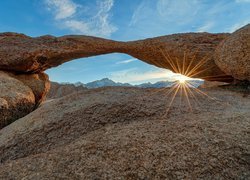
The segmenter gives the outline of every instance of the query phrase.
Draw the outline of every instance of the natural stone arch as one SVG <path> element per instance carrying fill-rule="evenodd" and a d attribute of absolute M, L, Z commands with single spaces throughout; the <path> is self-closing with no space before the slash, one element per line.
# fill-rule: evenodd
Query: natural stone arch
<path fill-rule="evenodd" d="M 15 71 L 26 73 L 35 73 L 42 72 L 48 68 L 55 67 L 63 63 L 74 59 L 112 53 L 125 53 L 137 58 L 145 62 L 162 68 L 169 69 L 176 73 L 180 73 L 197 78 L 201 78 L 207 80 L 213 80 L 231 82 L 233 78 L 222 72 L 214 62 L 213 54 L 215 49 L 220 42 L 226 38 L 229 34 L 192 33 L 177 34 L 136 41 L 125 42 L 121 42 L 94 37 L 79 35 L 63 36 L 61 37 L 45 36 L 34 38 L 21 34 L 9 33 L 0 34 L 0 42 L 3 46 L 0 47 L 0 69 Z"/>

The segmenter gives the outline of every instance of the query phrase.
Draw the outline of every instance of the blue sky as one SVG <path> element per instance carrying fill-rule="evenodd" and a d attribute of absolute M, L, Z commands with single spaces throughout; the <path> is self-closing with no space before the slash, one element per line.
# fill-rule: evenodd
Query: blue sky
<path fill-rule="evenodd" d="M 246 24 L 250 23 L 250 0 L 0 0 L 0 32 L 5 32 L 10 31 L 23 33 L 32 36 L 38 36 L 48 34 L 59 36 L 67 34 L 79 34 L 90 35 L 125 41 L 183 32 L 231 32 Z M 52 81 L 65 82 L 76 82 L 80 81 L 84 83 L 107 77 L 120 82 L 128 82 L 134 84 L 145 82 L 154 82 L 160 80 L 172 80 L 177 76 L 165 69 L 160 69 L 123 54 L 111 54 L 75 60 L 64 64 L 60 66 L 47 71 Z"/>

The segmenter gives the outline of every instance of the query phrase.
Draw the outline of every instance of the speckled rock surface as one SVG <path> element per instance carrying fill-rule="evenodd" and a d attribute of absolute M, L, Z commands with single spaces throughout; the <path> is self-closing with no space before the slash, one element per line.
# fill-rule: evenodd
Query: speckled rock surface
<path fill-rule="evenodd" d="M 126 53 L 139 59 L 147 63 L 160 67 L 172 70 L 177 73 L 181 73 L 193 77 L 202 78 L 208 80 L 228 81 L 229 83 L 233 79 L 231 76 L 227 76 L 215 65 L 213 57 L 214 50 L 217 45 L 230 34 L 189 33 L 176 34 L 136 41 L 126 42 L 120 42 L 94 37 L 79 35 L 58 37 L 49 36 L 45 36 L 33 38 L 22 34 L 12 33 L 2 33 L 0 36 L 0 60 L 0 69 L 27 72 L 41 72 L 49 68 L 57 66 L 63 63 L 77 58 L 117 52 L 120 53 Z"/>
<path fill-rule="evenodd" d="M 250 81 L 250 24 L 248 24 L 235 32 L 223 41 L 218 47 L 216 51 L 216 59 L 215 61 L 218 66 L 219 67 L 226 73 L 240 80 L 246 80 Z"/>
<path fill-rule="evenodd" d="M 43 36 L 34 38 L 27 36 L 23 34 L 11 33 L 2 33 L 0 36 L 0 69 L 23 72 L 41 72 L 49 68 L 57 66 L 67 61 L 75 59 L 82 57 L 86 57 L 100 54 L 104 54 L 111 53 L 116 51 L 119 43 L 109 40 L 105 40 L 105 39 L 86 36 L 79 36 L 75 35 L 69 36 L 65 36 L 57 38 L 52 36 Z"/>
<path fill-rule="evenodd" d="M 22 117 L 31 112 L 34 108 L 36 103 L 35 102 L 35 97 L 33 91 L 27 86 L 20 81 L 12 77 L 11 77 L 10 73 L 0 71 L 0 129 L 17 119 Z"/>
<path fill-rule="evenodd" d="M 44 73 L 41 73 L 37 74 L 9 74 L 13 77 L 21 81 L 22 82 L 27 86 L 31 88 L 35 96 L 36 102 L 36 106 L 37 106 L 45 100 L 46 96 L 48 93 L 50 89 L 50 83 L 48 75 Z"/>
<path fill-rule="evenodd" d="M 55 82 L 51 82 L 51 86 L 48 94 L 46 97 L 48 98 L 46 99 L 53 99 L 62 97 L 70 94 L 75 93 L 79 91 L 87 90 L 87 88 L 80 86 L 76 86 L 73 84 L 62 84 Z"/>
<path fill-rule="evenodd" d="M 230 35 L 228 34 L 221 34 L 199 33 L 185 33 L 183 34 L 176 34 L 165 36 L 136 41 L 128 42 L 122 50 L 122 52 L 126 53 L 139 59 L 155 66 L 172 70 L 173 72 L 183 74 L 187 76 L 196 78 L 200 78 L 211 81 L 216 81 L 231 82 L 233 77 L 225 75 L 225 73 L 218 68 L 214 61 L 213 55 L 215 49 L 220 42 Z"/>
<path fill-rule="evenodd" d="M 190 111 L 187 101 L 178 93 L 174 102 L 169 110 L 172 93 L 168 94 L 169 89 L 147 89 L 116 87 L 89 90 L 69 95 L 65 97 L 48 101 L 35 111 L 23 118 L 0 130 L 0 179 L 127 179 L 246 179 L 250 176 L 249 155 L 250 148 L 249 143 L 250 115 L 249 109 L 250 103 L 249 96 L 244 97 L 239 93 L 218 89 L 210 89 L 205 91 L 209 96 L 202 95 L 192 90 L 196 97 L 189 96 L 193 111 Z"/>

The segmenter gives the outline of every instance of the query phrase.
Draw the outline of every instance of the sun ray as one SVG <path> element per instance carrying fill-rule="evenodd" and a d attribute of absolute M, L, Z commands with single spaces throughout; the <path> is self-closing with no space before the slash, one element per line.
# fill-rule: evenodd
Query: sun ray
<path fill-rule="evenodd" d="M 194 68 L 192 68 L 186 76 L 190 77 L 190 75 L 191 75 L 199 68 L 206 63 L 209 59 L 206 55 L 205 57 L 203 57 L 199 63 L 194 66 Z"/>
<path fill-rule="evenodd" d="M 206 96 L 207 97 L 212 100 L 219 100 L 215 98 L 210 96 L 202 91 L 196 88 L 190 83 L 188 83 L 189 85 L 195 88 L 195 91 L 202 95 Z"/>
<path fill-rule="evenodd" d="M 186 88 L 190 88 L 188 87 L 187 86 L 184 82 L 184 84 L 182 84 L 184 91 L 186 99 L 187 99 L 188 105 L 191 111 L 192 111 L 192 107 L 190 102 L 189 97 L 187 93 Z"/>
<path fill-rule="evenodd" d="M 193 88 L 189 88 L 191 87 L 187 88 L 188 93 L 190 93 L 196 103 L 197 103 L 198 107 L 201 105 L 199 100 L 198 99 L 194 94 L 192 91 Z"/>
<path fill-rule="evenodd" d="M 168 58 L 165 54 L 161 48 L 160 50 L 161 52 L 164 57 L 170 65 L 174 71 L 177 71 L 177 69 L 175 65 L 172 61 L 172 60 Z M 168 53 L 167 52 L 167 54 L 168 54 Z"/>
<path fill-rule="evenodd" d="M 201 73 L 206 71 L 214 67 L 212 66 L 207 68 L 206 68 L 196 72 L 197 73 L 190 74 L 189 78 L 190 77 L 191 78 L 195 76 L 200 74 Z"/>
<path fill-rule="evenodd" d="M 189 63 L 189 64 L 184 74 L 186 76 L 188 75 L 186 74 L 190 71 L 189 70 L 193 63 L 194 59 L 195 59 L 198 52 L 197 50 L 193 55 L 193 56 L 190 62 Z"/>
<path fill-rule="evenodd" d="M 180 86 L 181 85 L 178 85 L 171 100 L 169 104 L 165 114 L 164 113 L 164 118 L 167 114 L 168 116 L 168 113 L 176 96 L 177 92 L 178 93 Z"/>

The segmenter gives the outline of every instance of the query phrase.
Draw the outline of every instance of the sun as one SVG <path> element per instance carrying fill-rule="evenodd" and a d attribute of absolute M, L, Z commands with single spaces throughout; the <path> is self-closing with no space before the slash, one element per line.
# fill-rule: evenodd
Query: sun
<path fill-rule="evenodd" d="M 180 78 L 179 80 L 178 78 L 178 82 L 182 84 L 186 83 L 186 79 L 184 79 Z"/>
<path fill-rule="evenodd" d="M 183 84 L 188 83 L 186 82 L 192 78 L 190 78 L 181 74 L 177 74 L 177 76 L 175 78 L 178 83 Z"/>

